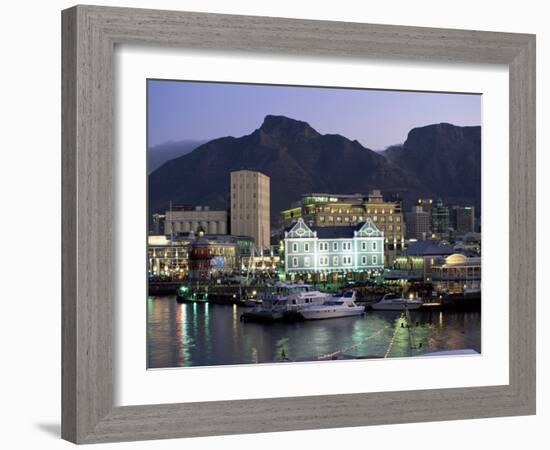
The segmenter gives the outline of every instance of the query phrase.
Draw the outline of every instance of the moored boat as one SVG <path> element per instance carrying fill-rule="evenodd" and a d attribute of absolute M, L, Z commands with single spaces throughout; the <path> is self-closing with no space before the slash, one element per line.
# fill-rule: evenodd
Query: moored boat
<path fill-rule="evenodd" d="M 208 290 L 204 288 L 190 289 L 192 288 L 186 285 L 183 285 L 178 288 L 176 299 L 177 303 L 199 302 L 201 303 L 208 302 Z"/>
<path fill-rule="evenodd" d="M 251 311 L 246 312 L 241 315 L 241 320 L 248 322 L 273 322 L 285 319 L 289 313 L 296 312 L 307 306 L 317 304 L 322 304 L 331 297 L 330 294 L 324 293 L 314 289 L 310 285 L 299 283 L 289 283 L 279 282 L 263 291 L 259 298 L 262 303 Z"/>
<path fill-rule="evenodd" d="M 312 320 L 327 319 L 362 315 L 365 310 L 364 306 L 360 306 L 355 303 L 356 295 L 354 291 L 349 291 L 340 295 L 332 297 L 320 305 L 310 305 L 300 309 L 296 314 L 306 320 Z"/>
<path fill-rule="evenodd" d="M 372 309 L 377 310 L 396 311 L 413 310 L 417 309 L 421 307 L 423 303 L 421 299 L 409 299 L 401 297 L 395 294 L 386 294 L 377 302 L 372 304 Z"/>

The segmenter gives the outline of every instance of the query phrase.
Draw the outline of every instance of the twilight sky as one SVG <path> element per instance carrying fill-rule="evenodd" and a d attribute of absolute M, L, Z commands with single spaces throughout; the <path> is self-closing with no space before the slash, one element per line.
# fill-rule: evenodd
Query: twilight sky
<path fill-rule="evenodd" d="M 259 128 L 266 114 L 283 115 L 307 122 L 320 133 L 340 134 L 350 139 L 356 139 L 364 146 L 374 150 L 380 150 L 390 145 L 404 142 L 408 133 L 412 128 L 445 121 L 457 125 L 481 125 L 481 95 L 368 90 L 359 89 L 322 88 L 194 82 L 154 80 L 148 80 L 148 146 L 186 139 L 199 140 L 230 136 L 237 137 L 248 134 Z"/>

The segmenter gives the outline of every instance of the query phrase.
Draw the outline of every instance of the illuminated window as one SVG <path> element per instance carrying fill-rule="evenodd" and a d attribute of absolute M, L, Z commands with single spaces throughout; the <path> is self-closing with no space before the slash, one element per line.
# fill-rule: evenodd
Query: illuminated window
<path fill-rule="evenodd" d="M 338 264 L 338 256 L 333 256 L 333 266 L 337 266 Z"/>
<path fill-rule="evenodd" d="M 310 257 L 304 257 L 304 267 L 309 267 L 310 265 Z"/>

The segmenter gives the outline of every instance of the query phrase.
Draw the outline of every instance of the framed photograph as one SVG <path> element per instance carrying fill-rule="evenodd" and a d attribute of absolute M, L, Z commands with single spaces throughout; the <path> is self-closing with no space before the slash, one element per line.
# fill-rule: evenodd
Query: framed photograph
<path fill-rule="evenodd" d="M 535 414 L 535 39 L 533 35 L 86 6 L 63 10 L 63 343 L 62 436 L 70 442 L 86 443 L 247 433 Z"/>

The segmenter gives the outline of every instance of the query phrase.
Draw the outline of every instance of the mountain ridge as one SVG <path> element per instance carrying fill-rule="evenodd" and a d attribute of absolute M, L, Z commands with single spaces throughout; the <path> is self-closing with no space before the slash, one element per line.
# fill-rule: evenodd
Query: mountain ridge
<path fill-rule="evenodd" d="M 287 208 L 304 193 L 315 192 L 352 193 L 380 189 L 386 194 L 399 193 L 406 202 L 412 202 L 419 196 L 440 197 L 434 192 L 440 189 L 441 178 L 426 172 L 426 165 L 432 170 L 439 170 L 436 166 L 441 165 L 446 172 L 442 177 L 453 176 L 447 182 L 451 184 L 450 189 L 443 189 L 444 199 L 463 198 L 477 205 L 478 190 L 469 188 L 457 188 L 456 175 L 439 157 L 433 158 L 433 152 L 450 153 L 446 148 L 442 150 L 440 146 L 448 146 L 462 157 L 467 158 L 466 166 L 460 169 L 475 172 L 476 158 L 471 144 L 475 139 L 471 132 L 456 130 L 457 126 L 436 124 L 410 130 L 405 143 L 390 152 L 376 152 L 339 134 L 321 134 L 306 122 L 282 116 L 267 115 L 260 126 L 250 134 L 239 137 L 226 136 L 209 141 L 199 146 L 189 153 L 168 161 L 149 175 L 149 204 L 151 213 L 166 210 L 170 201 L 175 203 L 208 205 L 212 208 L 229 208 L 229 175 L 230 171 L 246 169 L 260 171 L 271 177 L 271 207 L 272 225 L 276 224 L 281 210 Z M 415 155 L 424 159 L 431 150 L 434 164 L 419 164 Z M 457 151 L 463 143 L 467 143 L 465 151 Z M 457 158 L 451 157 L 455 164 Z"/>

